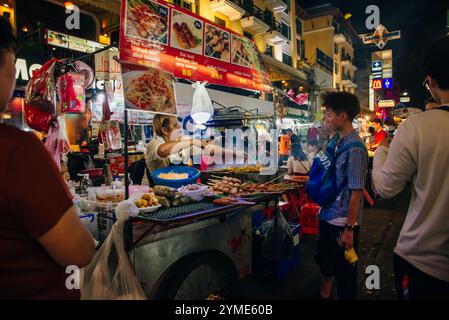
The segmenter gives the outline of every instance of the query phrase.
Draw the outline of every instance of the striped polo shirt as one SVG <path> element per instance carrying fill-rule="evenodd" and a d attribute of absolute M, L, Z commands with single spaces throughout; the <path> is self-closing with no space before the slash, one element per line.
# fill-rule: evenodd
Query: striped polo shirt
<path fill-rule="evenodd" d="M 334 202 L 326 207 L 321 208 L 320 215 L 320 219 L 336 226 L 343 226 L 347 223 L 347 219 L 349 212 L 349 206 L 352 193 L 352 190 L 364 190 L 368 169 L 368 154 L 366 148 L 352 147 L 339 154 L 336 160 L 336 173 L 337 185 L 341 185 L 345 180 L 347 183 Z M 352 133 L 347 136 L 340 139 L 337 144 L 336 151 L 346 145 L 357 141 L 362 142 L 362 141 L 355 129 Z M 357 223 L 360 224 L 363 205 L 363 196 L 362 196 L 359 214 L 357 218 Z"/>

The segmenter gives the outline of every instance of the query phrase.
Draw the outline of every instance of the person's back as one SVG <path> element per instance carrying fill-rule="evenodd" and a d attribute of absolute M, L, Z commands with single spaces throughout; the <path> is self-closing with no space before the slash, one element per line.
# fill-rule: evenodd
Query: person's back
<path fill-rule="evenodd" d="M 395 272 L 399 289 L 404 275 L 408 275 L 410 299 L 449 299 L 449 173 L 447 169 L 449 154 L 447 129 L 449 124 L 449 37 L 445 36 L 431 47 L 424 60 L 423 69 L 426 79 L 424 83 L 439 106 L 433 109 L 409 118 L 399 126 L 390 146 L 390 138 L 385 139 L 380 145 L 374 157 L 373 178 L 377 192 L 384 198 L 390 198 L 401 192 L 407 183 L 411 181 L 412 195 L 409 209 L 395 249 Z"/>
<path fill-rule="evenodd" d="M 401 124 L 394 138 L 402 142 L 400 151 L 393 154 L 394 150 L 390 151 L 397 161 L 401 162 L 404 157 L 411 156 L 412 162 L 403 162 L 408 168 L 403 169 L 411 173 L 412 197 L 408 213 L 396 247 L 395 252 L 423 271 L 438 278 L 449 280 L 449 172 L 447 168 L 449 161 L 449 154 L 447 129 L 449 125 L 449 112 L 442 110 L 435 109 L 411 117 Z M 402 189 L 403 185 L 397 187 L 393 185 L 385 186 L 378 182 L 376 188 L 379 193 L 389 195 L 393 191 L 388 188 Z M 398 171 L 390 171 L 388 165 L 382 172 L 386 175 L 397 175 Z"/>

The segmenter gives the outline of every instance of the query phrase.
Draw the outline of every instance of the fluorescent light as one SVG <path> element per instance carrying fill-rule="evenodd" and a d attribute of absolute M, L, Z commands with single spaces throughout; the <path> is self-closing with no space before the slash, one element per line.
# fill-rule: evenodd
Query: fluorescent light
<path fill-rule="evenodd" d="M 73 10 L 74 8 L 74 4 L 72 2 L 68 1 L 64 2 L 64 4 L 65 8 L 69 10 Z"/>

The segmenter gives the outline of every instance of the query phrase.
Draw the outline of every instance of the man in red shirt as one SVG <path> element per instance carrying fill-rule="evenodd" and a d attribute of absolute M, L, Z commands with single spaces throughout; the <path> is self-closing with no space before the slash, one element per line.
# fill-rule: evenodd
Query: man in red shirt
<path fill-rule="evenodd" d="M 375 138 L 374 144 L 369 148 L 373 149 L 377 149 L 381 142 L 388 136 L 386 132 L 383 129 L 383 124 L 381 119 L 380 119 L 377 118 L 373 120 L 373 126 L 375 130 L 374 136 Z"/>
<path fill-rule="evenodd" d="M 80 299 L 80 290 L 67 288 L 66 281 L 71 274 L 66 274 L 66 266 L 73 265 L 81 268 L 89 263 L 95 252 L 95 244 L 92 237 L 82 223 L 73 204 L 71 195 L 57 168 L 56 164 L 42 143 L 32 134 L 4 124 L 0 124 L 0 256 L 0 299 Z M 9 22 L 0 16 L 0 114 L 5 110 L 13 93 L 15 82 L 15 57 L 13 49 L 16 40 Z"/>

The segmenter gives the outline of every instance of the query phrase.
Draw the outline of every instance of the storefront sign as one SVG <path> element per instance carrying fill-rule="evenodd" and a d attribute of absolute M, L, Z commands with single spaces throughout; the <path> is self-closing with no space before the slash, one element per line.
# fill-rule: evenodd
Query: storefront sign
<path fill-rule="evenodd" d="M 380 79 L 374 79 L 372 83 L 372 87 L 375 91 L 376 90 L 382 89 L 382 80 Z"/>
<path fill-rule="evenodd" d="M 382 61 L 378 60 L 377 61 L 373 61 L 372 64 L 372 71 L 381 71 L 382 69 Z"/>
<path fill-rule="evenodd" d="M 401 103 L 406 103 L 410 102 L 411 98 L 410 100 L 410 97 L 401 97 L 400 100 Z"/>
<path fill-rule="evenodd" d="M 105 45 L 92 41 L 72 36 L 57 32 L 49 30 L 47 30 L 47 41 L 48 45 L 59 47 L 76 51 L 87 53 L 91 53 L 96 51 L 105 47 Z"/>
<path fill-rule="evenodd" d="M 382 84 L 384 89 L 391 89 L 393 86 L 393 79 L 391 78 L 387 78 L 382 80 L 383 83 Z"/>
<path fill-rule="evenodd" d="M 271 85 L 265 65 L 259 52 L 254 43 L 232 31 L 222 27 L 186 10 L 172 5 L 160 0 L 153 1 L 145 0 L 122 0 L 120 39 L 120 58 L 124 61 L 154 67 L 171 73 L 176 77 L 196 81 L 207 81 L 214 84 L 264 92 L 271 92 Z"/>
<path fill-rule="evenodd" d="M 16 70 L 16 79 L 18 82 L 22 84 L 26 84 L 30 79 L 32 77 L 33 71 L 40 69 L 42 65 L 38 63 L 34 63 L 30 62 L 26 59 L 18 57 L 16 60 L 15 66 Z"/>
<path fill-rule="evenodd" d="M 373 77 L 373 79 L 382 79 L 382 72 L 380 71 L 378 72 L 374 72 L 372 73 Z"/>
<path fill-rule="evenodd" d="M 393 100 L 379 100 L 378 103 L 378 107 L 394 107 L 395 105 L 395 101 Z"/>
<path fill-rule="evenodd" d="M 385 79 L 392 78 L 393 76 L 393 70 L 391 69 L 383 69 L 382 73 L 382 77 Z"/>

